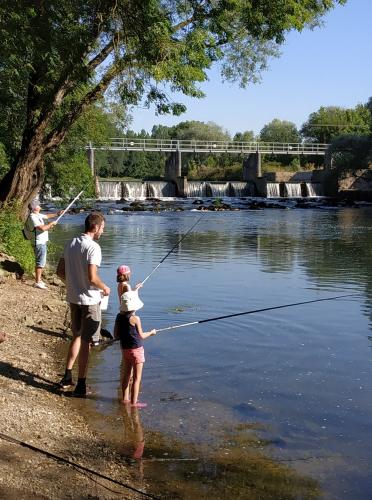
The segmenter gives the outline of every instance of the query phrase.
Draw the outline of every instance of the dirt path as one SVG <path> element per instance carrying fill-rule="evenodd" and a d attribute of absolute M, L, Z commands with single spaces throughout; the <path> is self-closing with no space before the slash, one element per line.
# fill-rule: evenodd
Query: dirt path
<path fill-rule="evenodd" d="M 21 282 L 12 276 L 0 279 L 0 331 L 5 332 L 8 338 L 0 346 L 0 498 L 9 499 L 57 499 L 72 498 L 76 499 L 95 498 L 147 498 L 143 495 L 134 493 L 121 486 L 87 473 L 78 472 L 74 467 L 56 461 L 41 454 L 5 440 L 4 435 L 20 440 L 125 483 L 129 481 L 123 458 L 92 432 L 84 418 L 77 410 L 76 400 L 62 396 L 55 384 L 64 370 L 64 358 L 68 343 L 66 327 L 67 307 L 62 299 L 63 291 L 60 286 L 50 285 L 48 290 L 39 290 L 32 287 L 32 281 Z"/>

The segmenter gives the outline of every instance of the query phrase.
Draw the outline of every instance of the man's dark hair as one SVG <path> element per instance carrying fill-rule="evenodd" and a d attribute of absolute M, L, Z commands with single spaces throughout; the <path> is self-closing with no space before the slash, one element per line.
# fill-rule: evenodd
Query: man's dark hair
<path fill-rule="evenodd" d="M 96 225 L 100 226 L 105 220 L 105 219 L 102 213 L 98 212 L 92 212 L 86 217 L 85 222 L 85 232 L 95 231 L 94 230 Z"/>

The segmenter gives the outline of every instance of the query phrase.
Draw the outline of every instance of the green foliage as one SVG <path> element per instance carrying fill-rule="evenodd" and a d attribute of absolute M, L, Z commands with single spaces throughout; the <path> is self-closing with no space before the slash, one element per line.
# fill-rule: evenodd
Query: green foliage
<path fill-rule="evenodd" d="M 22 232 L 24 225 L 21 219 L 20 212 L 20 205 L 16 203 L 11 203 L 3 206 L 0 210 L 0 250 L 9 255 L 14 257 L 28 274 L 32 274 L 35 264 L 34 251 L 30 241 L 24 239 Z"/>
<path fill-rule="evenodd" d="M 91 174 L 85 152 L 80 152 L 65 158 L 60 161 L 56 160 L 51 163 L 48 169 L 48 175 L 46 179 L 52 186 L 52 195 L 68 199 L 77 195 L 82 190 L 84 190 L 83 197 L 87 198 L 94 197 L 95 191 L 94 180 Z"/>
<path fill-rule="evenodd" d="M 328 151 L 332 156 L 332 166 L 336 168 L 341 172 L 348 172 L 363 169 L 372 168 L 372 136 L 342 136 L 333 140 Z"/>
<path fill-rule="evenodd" d="M 0 182 L 0 199 L 16 196 L 25 200 L 36 187 L 30 181 L 30 193 L 22 193 L 11 180 L 22 176 L 29 176 L 26 180 L 41 179 L 43 161 L 46 155 L 58 147 L 73 124 L 90 105 L 101 100 L 107 91 L 114 91 L 124 105 L 154 105 L 158 113 L 181 113 L 186 107 L 181 103 L 172 101 L 169 96 L 179 92 L 194 97 L 204 96 L 198 85 L 207 79 L 207 70 L 217 61 L 221 61 L 222 77 L 244 85 L 256 81 L 266 64 L 267 58 L 278 54 L 277 45 L 283 42 L 288 31 L 318 24 L 321 17 L 337 3 L 344 3 L 344 0 L 311 1 L 307 0 L 277 0 L 254 2 L 239 0 L 219 2 L 201 2 L 173 0 L 128 1 L 76 0 L 50 0 L 46 2 L 31 2 L 27 0 L 11 2 L 0 0 L 0 30 L 2 42 L 0 46 L 0 141 L 4 144 L 8 158 L 15 163 L 10 174 Z M 39 146 L 40 164 L 30 162 L 30 144 Z M 23 167 L 26 163 L 29 167 L 25 175 Z"/>
<path fill-rule="evenodd" d="M 207 158 L 206 163 L 199 163 L 193 160 L 192 159 L 189 163 L 187 178 L 191 180 L 216 180 L 214 181 L 222 180 L 242 180 L 242 163 L 232 163 L 226 166 L 218 164 L 218 158 L 211 156 Z"/>
<path fill-rule="evenodd" d="M 233 141 L 238 142 L 254 142 L 257 140 L 253 131 L 245 131 L 243 132 L 237 132 L 234 137 L 233 140 Z"/>
<path fill-rule="evenodd" d="M 0 179 L 2 178 L 9 169 L 9 164 L 8 159 L 6 154 L 4 145 L 0 142 Z"/>
<path fill-rule="evenodd" d="M 117 136 L 120 130 L 126 123 L 125 111 L 117 106 L 107 109 L 97 105 L 89 107 L 74 124 L 69 131 L 64 141 L 56 153 L 49 156 L 46 161 L 46 182 L 52 186 L 52 195 L 68 198 L 84 189 L 84 197 L 90 197 L 94 195 L 94 180 L 91 174 L 85 150 L 86 145 L 90 142 L 103 145 L 109 141 L 111 137 Z M 107 168 L 107 175 L 115 175 L 120 173 L 119 165 L 120 161 L 119 155 L 108 151 L 100 151 L 94 155 L 97 171 Z"/>
<path fill-rule="evenodd" d="M 264 126 L 259 135 L 260 141 L 265 142 L 297 143 L 301 141 L 300 135 L 297 129 L 295 124 L 289 121 L 274 119 L 268 124 Z"/>
<path fill-rule="evenodd" d="M 302 141 L 295 124 L 289 121 L 274 119 L 270 123 L 265 125 L 261 131 L 259 137 L 260 141 L 265 142 L 297 143 Z M 293 155 L 289 155 L 285 156 L 281 155 L 265 155 L 263 162 L 277 162 L 287 167 L 294 166 L 293 162 L 294 160 Z M 300 160 L 296 158 L 297 165 Z M 296 168 L 292 168 L 292 170 L 296 170 Z"/>
<path fill-rule="evenodd" d="M 358 105 L 353 109 L 348 109 L 335 106 L 325 107 L 320 107 L 318 111 L 310 114 L 309 118 L 301 128 L 301 133 L 306 141 L 328 144 L 334 139 L 343 135 L 367 135 L 371 133 L 371 115 L 367 105 Z"/>

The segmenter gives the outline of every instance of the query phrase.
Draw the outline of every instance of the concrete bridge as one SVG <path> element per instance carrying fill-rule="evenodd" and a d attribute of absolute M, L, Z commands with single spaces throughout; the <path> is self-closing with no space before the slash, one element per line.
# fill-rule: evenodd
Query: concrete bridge
<path fill-rule="evenodd" d="M 220 153 L 238 155 L 244 155 L 243 168 L 243 180 L 250 180 L 252 174 L 256 177 L 261 177 L 261 154 L 289 155 L 296 155 L 325 156 L 329 144 L 295 143 L 255 142 L 221 141 L 177 140 L 164 139 L 126 138 L 113 138 L 107 143 L 90 144 L 86 146 L 88 153 L 90 166 L 93 174 L 95 172 L 94 165 L 94 151 L 141 151 L 170 153 L 165 169 L 165 179 L 174 181 L 181 176 L 182 157 L 182 153 Z"/>

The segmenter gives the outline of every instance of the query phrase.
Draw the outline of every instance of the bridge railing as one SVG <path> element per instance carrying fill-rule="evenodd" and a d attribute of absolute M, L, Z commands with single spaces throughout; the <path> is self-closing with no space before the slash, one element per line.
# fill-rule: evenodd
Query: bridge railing
<path fill-rule="evenodd" d="M 314 155 L 324 155 L 328 147 L 328 144 L 298 143 L 255 142 L 215 141 L 183 140 L 155 139 L 151 138 L 112 138 L 108 143 L 92 144 L 86 147 L 89 149 L 108 150 L 143 151 L 176 152 L 194 152 L 205 153 L 222 152 L 233 154 L 264 153 L 262 154 L 286 154 L 297 155 L 301 154 Z"/>

